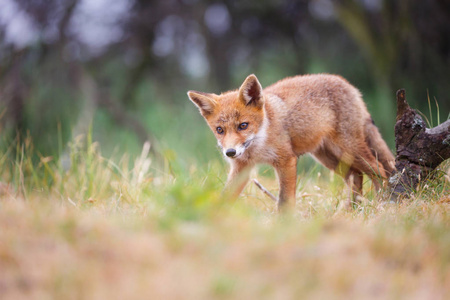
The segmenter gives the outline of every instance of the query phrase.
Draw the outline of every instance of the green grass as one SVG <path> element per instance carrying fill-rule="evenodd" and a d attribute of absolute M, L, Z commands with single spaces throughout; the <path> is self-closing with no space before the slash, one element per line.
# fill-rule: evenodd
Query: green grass
<path fill-rule="evenodd" d="M 444 299 L 450 290 L 450 183 L 443 177 L 426 183 L 408 200 L 400 204 L 381 203 L 372 191 L 370 183 L 365 183 L 366 200 L 352 212 L 342 208 L 349 192 L 340 178 L 321 167 L 314 166 L 300 173 L 298 184 L 298 201 L 296 209 L 291 215 L 279 216 L 274 213 L 275 204 L 250 183 L 236 203 L 230 203 L 220 197 L 226 170 L 222 161 L 214 160 L 203 167 L 193 164 L 187 168 L 173 156 L 167 155 L 165 161 L 158 164 L 149 157 L 147 146 L 139 157 L 110 160 L 101 155 L 98 144 L 88 137 L 75 139 L 61 160 L 39 156 L 30 140 L 12 145 L 0 154 L 0 299 L 299 299 L 307 298 L 322 299 L 350 298 L 357 299 Z M 263 185 L 275 194 L 278 188 L 273 173 L 263 168 L 253 173 Z"/>

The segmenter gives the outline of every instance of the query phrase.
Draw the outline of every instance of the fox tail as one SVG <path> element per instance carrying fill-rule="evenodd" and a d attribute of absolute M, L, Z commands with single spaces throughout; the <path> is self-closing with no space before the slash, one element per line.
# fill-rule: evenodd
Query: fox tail
<path fill-rule="evenodd" d="M 395 168 L 395 159 L 392 153 L 383 139 L 378 129 L 374 123 L 372 119 L 369 119 L 365 126 L 365 130 L 366 142 L 373 154 L 376 158 L 378 162 L 380 162 L 384 169 L 388 178 L 392 174 Z"/>

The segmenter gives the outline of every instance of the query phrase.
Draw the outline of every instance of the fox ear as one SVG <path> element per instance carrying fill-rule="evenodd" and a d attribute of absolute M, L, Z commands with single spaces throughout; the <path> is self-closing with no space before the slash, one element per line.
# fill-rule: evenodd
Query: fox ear
<path fill-rule="evenodd" d="M 239 96 L 242 101 L 247 105 L 253 105 L 257 107 L 262 107 L 264 103 L 264 100 L 262 92 L 262 87 L 257 78 L 253 73 L 246 78 L 244 82 L 241 86 L 239 90 Z"/>
<path fill-rule="evenodd" d="M 191 101 L 199 108 L 201 114 L 205 117 L 213 113 L 216 103 L 215 99 L 213 98 L 213 94 L 206 93 L 194 91 L 188 91 L 188 96 Z"/>

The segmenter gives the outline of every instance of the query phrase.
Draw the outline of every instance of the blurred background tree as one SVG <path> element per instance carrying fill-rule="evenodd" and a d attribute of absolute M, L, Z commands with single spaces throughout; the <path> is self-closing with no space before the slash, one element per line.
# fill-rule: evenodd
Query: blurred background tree
<path fill-rule="evenodd" d="M 194 106 L 187 100 L 186 91 L 192 89 L 217 93 L 238 87 L 248 73 L 255 73 L 265 87 L 284 77 L 298 74 L 323 72 L 340 74 L 361 90 L 369 109 L 387 141 L 393 148 L 393 127 L 395 120 L 395 91 L 402 87 L 406 88 L 412 106 L 429 113 L 428 97 L 431 101 L 434 121 L 447 119 L 450 108 L 449 94 L 450 64 L 450 2 L 443 0 L 384 0 L 313 0 L 309 1 L 275 0 L 224 0 L 220 1 L 186 0 L 145 1 L 137 0 L 0 0 L 0 96 L 1 128 L 3 146 L 29 134 L 42 155 L 60 155 L 68 141 L 92 127 L 94 139 L 99 141 L 104 154 L 137 153 L 145 140 L 150 140 L 157 152 L 175 154 L 188 165 L 193 161 L 205 162 L 220 155 L 214 149 L 215 142 Z M 435 98 L 440 106 L 438 113 L 435 107 Z"/>

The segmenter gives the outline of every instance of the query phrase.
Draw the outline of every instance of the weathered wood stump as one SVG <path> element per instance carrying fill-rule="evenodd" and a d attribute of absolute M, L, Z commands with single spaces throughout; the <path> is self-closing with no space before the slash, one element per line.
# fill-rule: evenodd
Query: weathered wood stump
<path fill-rule="evenodd" d="M 402 195 L 406 196 L 417 187 L 420 182 L 428 177 L 432 171 L 438 167 L 441 163 L 450 157 L 450 120 L 447 121 L 431 129 L 427 128 L 425 123 L 417 111 L 411 109 L 406 100 L 405 93 L 405 89 L 397 90 L 397 115 L 395 129 L 396 155 L 396 169 L 389 179 L 389 189 L 392 200 L 397 200 Z"/>

